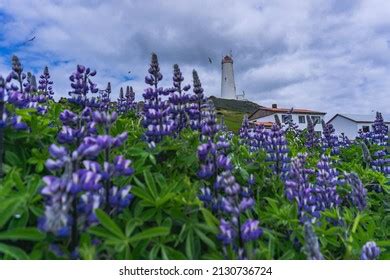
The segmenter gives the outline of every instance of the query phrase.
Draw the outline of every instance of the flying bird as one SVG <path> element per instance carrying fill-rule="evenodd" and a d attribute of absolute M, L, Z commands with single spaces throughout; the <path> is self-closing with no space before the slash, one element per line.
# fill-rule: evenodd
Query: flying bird
<path fill-rule="evenodd" d="M 212 64 L 212 61 L 210 57 L 208 57 L 209 63 Z"/>
<path fill-rule="evenodd" d="M 34 41 L 36 37 L 36 36 L 33 37 L 25 41 L 21 44 L 22 46 L 26 45 L 30 42 Z"/>
<path fill-rule="evenodd" d="M 131 72 L 132 71 L 128 71 L 129 75 Z"/>

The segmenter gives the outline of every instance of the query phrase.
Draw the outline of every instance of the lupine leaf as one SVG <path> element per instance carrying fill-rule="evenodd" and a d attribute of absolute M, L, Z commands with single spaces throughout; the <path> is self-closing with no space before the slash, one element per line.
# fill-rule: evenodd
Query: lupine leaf
<path fill-rule="evenodd" d="M 95 213 L 102 226 L 112 233 L 117 237 L 124 239 L 126 238 L 124 234 L 117 224 L 102 210 L 100 209 L 96 209 Z"/>
<path fill-rule="evenodd" d="M 45 234 L 35 228 L 15 228 L 6 231 L 0 232 L 0 240 L 22 240 L 39 241 L 44 239 L 45 238 Z"/>
<path fill-rule="evenodd" d="M 139 233 L 134 235 L 130 238 L 129 239 L 129 243 L 134 242 L 146 239 L 149 239 L 157 237 L 164 236 L 168 235 L 170 231 L 169 228 L 165 227 L 157 227 L 153 228 L 147 229 Z"/>
<path fill-rule="evenodd" d="M 17 247 L 4 244 L 5 243 L 0 243 L 0 252 L 13 258 L 13 259 L 20 260 L 28 260 L 29 258 L 29 256 L 21 249 Z"/>

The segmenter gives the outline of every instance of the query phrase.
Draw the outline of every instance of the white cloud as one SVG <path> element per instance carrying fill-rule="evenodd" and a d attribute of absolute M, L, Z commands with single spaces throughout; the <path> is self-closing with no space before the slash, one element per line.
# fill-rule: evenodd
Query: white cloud
<path fill-rule="evenodd" d="M 308 1 L 258 1 L 254 0 L 242 1 L 225 0 L 207 1 L 174 1 L 152 0 L 147 2 L 139 0 L 127 1 L 97 1 L 2 0 L 0 4 L 0 10 L 10 15 L 13 20 L 4 24 L 1 46 L 13 47 L 32 34 L 38 36 L 32 44 L 15 50 L 29 66 L 36 68 L 49 64 L 58 94 L 64 97 L 69 89 L 68 77 L 78 63 L 85 64 L 98 70 L 96 79 L 103 88 L 110 80 L 117 95 L 120 86 L 133 84 L 139 100 L 145 86 L 143 82 L 148 66 L 151 51 L 158 53 L 166 87 L 170 83 L 173 63 L 179 63 L 188 83 L 192 81 L 191 70 L 197 68 L 207 94 L 220 95 L 220 60 L 223 54 L 233 51 L 236 83 L 238 90 L 245 90 L 247 98 L 265 105 L 276 103 L 284 106 L 306 107 L 330 112 L 369 112 L 377 109 L 389 114 L 390 66 L 389 44 L 390 36 L 390 3 L 385 0 L 339 1 L 335 0 Z M 134 81 L 123 82 L 130 69 Z M 4 72 L 4 62 L 10 58 L 1 58 L 0 70 Z M 208 64 L 208 57 L 212 58 L 214 64 Z"/>

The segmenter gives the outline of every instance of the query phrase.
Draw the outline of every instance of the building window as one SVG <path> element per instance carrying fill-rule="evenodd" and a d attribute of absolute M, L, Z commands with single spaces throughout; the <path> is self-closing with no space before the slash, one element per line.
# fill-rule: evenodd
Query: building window
<path fill-rule="evenodd" d="M 365 133 L 370 131 L 370 130 L 369 126 L 362 126 L 363 133 L 364 131 Z"/>
<path fill-rule="evenodd" d="M 299 123 L 300 123 L 304 124 L 306 121 L 306 120 L 305 116 L 299 116 Z"/>
<path fill-rule="evenodd" d="M 321 120 L 319 116 L 312 116 L 311 118 L 313 119 L 311 120 L 317 124 L 320 123 L 320 119 Z"/>
<path fill-rule="evenodd" d="M 282 122 L 284 123 L 288 123 L 289 120 L 293 121 L 292 120 L 292 116 L 290 115 L 282 115 Z"/>

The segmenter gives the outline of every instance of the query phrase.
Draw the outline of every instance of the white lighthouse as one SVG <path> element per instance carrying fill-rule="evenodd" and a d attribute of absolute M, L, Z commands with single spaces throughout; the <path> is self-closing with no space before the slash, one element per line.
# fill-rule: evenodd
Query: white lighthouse
<path fill-rule="evenodd" d="M 236 88 L 234 79 L 233 62 L 232 57 L 227 55 L 222 59 L 222 68 L 221 89 L 221 98 L 228 99 L 236 99 Z"/>

